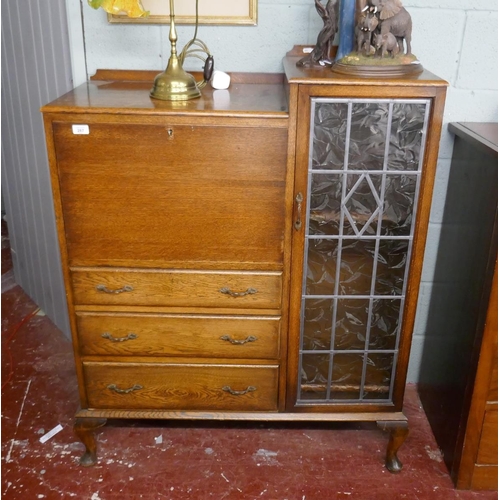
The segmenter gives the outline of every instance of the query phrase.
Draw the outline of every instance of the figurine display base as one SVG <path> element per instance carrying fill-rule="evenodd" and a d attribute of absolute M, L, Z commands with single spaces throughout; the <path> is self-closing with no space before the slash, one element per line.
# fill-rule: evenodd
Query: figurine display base
<path fill-rule="evenodd" d="M 414 55 L 398 55 L 394 57 L 388 56 L 384 57 L 370 56 L 366 56 L 356 53 L 351 53 L 335 63 L 331 68 L 334 72 L 352 76 L 380 78 L 388 77 L 386 78 L 409 76 L 418 74 L 423 71 L 423 67 Z"/>

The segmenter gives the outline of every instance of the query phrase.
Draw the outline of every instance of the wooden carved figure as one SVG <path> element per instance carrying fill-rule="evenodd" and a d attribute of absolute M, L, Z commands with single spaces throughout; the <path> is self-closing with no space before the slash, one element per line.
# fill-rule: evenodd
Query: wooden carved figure
<path fill-rule="evenodd" d="M 331 65 L 333 62 L 330 57 L 330 53 L 333 40 L 338 30 L 338 20 L 339 0 L 328 0 L 326 5 L 322 5 L 321 0 L 315 0 L 315 6 L 318 13 L 323 20 L 324 26 L 318 35 L 316 44 L 312 52 L 297 62 L 295 65 L 300 66 L 321 65 L 319 66 Z"/>

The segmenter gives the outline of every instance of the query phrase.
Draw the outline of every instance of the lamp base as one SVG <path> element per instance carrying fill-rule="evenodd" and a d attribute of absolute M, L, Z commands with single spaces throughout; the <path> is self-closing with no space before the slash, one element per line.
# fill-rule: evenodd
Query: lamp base
<path fill-rule="evenodd" d="M 153 98 L 162 100 L 181 101 L 187 100 L 200 97 L 201 93 L 193 76 L 186 72 L 184 70 L 180 64 L 176 55 L 172 55 L 169 60 L 166 70 L 155 77 L 154 83 L 150 95 Z"/>

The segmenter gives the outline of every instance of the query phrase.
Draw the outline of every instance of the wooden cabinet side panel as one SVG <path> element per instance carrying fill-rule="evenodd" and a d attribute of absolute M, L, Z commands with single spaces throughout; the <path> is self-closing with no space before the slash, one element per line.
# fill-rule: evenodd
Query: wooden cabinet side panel
<path fill-rule="evenodd" d="M 484 432 L 485 412 L 487 408 L 487 398 L 489 393 L 494 364 L 494 351 L 498 343 L 498 261 L 495 268 L 487 311 L 486 320 L 472 398 L 466 429 L 457 482 L 457 488 L 468 489 L 472 487 L 479 452 L 482 432 Z M 493 425 L 491 421 L 495 418 L 495 414 L 489 414 L 486 423 L 486 432 Z M 492 457 L 491 449 L 486 443 L 482 445 L 487 447 L 487 456 Z M 488 441 L 495 438 L 493 432 L 485 437 Z"/>
<path fill-rule="evenodd" d="M 78 382 L 78 387 L 81 407 L 87 407 L 87 398 L 84 381 L 83 369 L 80 360 L 80 350 L 75 317 L 74 313 L 73 296 L 69 269 L 67 248 L 65 234 L 65 229 L 57 162 L 54 140 L 53 125 L 54 116 L 45 112 L 43 116 L 50 172 L 52 192 L 53 196 L 57 230 L 66 295 L 68 306 L 69 318 L 72 336 L 72 340 L 76 371 Z"/>

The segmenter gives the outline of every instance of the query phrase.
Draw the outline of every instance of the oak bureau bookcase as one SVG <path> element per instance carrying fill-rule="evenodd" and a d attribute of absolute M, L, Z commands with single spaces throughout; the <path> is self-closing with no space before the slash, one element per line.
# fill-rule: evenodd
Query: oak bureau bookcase
<path fill-rule="evenodd" d="M 87 83 L 43 107 L 59 238 L 68 300 L 81 405 L 76 415 L 75 431 L 87 448 L 80 463 L 90 466 L 97 461 L 94 432 L 110 418 L 201 419 L 287 421 L 373 421 L 390 433 L 385 465 L 394 473 L 402 468 L 396 454 L 409 429 L 402 405 L 447 83 L 429 73 L 406 79 L 376 80 L 338 76 L 326 69 L 313 70 L 297 69 L 294 56 L 284 59 L 285 74 L 233 74 L 231 88 L 223 94 L 206 87 L 200 99 L 184 102 L 155 101 L 148 96 L 154 72 L 101 70 Z"/>

